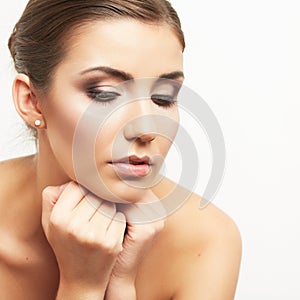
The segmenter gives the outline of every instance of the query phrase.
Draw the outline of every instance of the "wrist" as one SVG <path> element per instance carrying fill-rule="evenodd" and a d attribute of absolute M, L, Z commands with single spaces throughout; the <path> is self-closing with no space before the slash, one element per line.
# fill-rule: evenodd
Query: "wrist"
<path fill-rule="evenodd" d="M 136 300 L 136 291 L 135 284 L 134 280 L 127 278 L 114 278 L 112 279 L 111 279 L 108 285 L 105 295 L 105 300 L 124 300 L 122 299 L 131 300 Z"/>
<path fill-rule="evenodd" d="M 64 283 L 60 282 L 59 288 L 57 293 L 56 300 L 97 300 L 104 299 L 105 291 L 105 289 L 99 288 L 86 287 L 80 284 L 72 284 Z"/>

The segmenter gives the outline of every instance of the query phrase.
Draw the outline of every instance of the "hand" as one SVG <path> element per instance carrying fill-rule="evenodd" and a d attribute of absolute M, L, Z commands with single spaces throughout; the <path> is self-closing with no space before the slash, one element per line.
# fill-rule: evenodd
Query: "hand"
<path fill-rule="evenodd" d="M 161 207 L 160 212 L 153 210 L 153 206 L 149 205 L 145 206 L 138 206 L 134 204 L 120 206 L 127 219 L 127 230 L 123 244 L 123 249 L 119 255 L 113 268 L 106 294 L 106 299 L 112 299 L 116 300 L 120 299 L 124 299 L 124 293 L 126 293 L 126 299 L 135 299 L 135 291 L 134 284 L 138 269 L 138 268 L 144 257 L 152 245 L 155 239 L 164 227 L 164 221 L 157 221 L 153 222 L 155 219 L 155 215 L 159 216 L 163 215 L 163 208 Z M 145 223 L 135 224 L 130 222 L 129 216 L 133 217 L 134 214 L 144 215 L 144 221 L 146 222 L 152 219 L 152 223 Z M 148 201 L 158 203 L 159 200 L 156 197 L 151 191 L 147 192 Z M 122 296 L 119 295 L 121 289 L 122 291 Z"/>
<path fill-rule="evenodd" d="M 61 298 L 67 299 L 66 294 L 70 295 L 70 291 L 76 290 L 73 295 L 82 295 L 84 299 L 84 293 L 90 293 L 102 298 L 106 289 L 112 269 L 116 261 L 117 255 L 121 252 L 123 239 L 126 226 L 125 217 L 122 213 L 116 212 L 116 208 L 114 204 L 102 201 L 94 196 L 86 193 L 78 184 L 73 182 L 61 187 L 47 187 L 43 192 L 42 224 L 47 238 L 56 256 L 60 272 L 60 282 L 59 295 L 62 288 Z"/>

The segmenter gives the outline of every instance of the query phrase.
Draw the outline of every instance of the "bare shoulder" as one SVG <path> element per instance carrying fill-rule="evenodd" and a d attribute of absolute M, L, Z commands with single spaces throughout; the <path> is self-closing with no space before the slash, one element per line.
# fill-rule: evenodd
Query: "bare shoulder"
<path fill-rule="evenodd" d="M 0 179 L 1 177 L 0 184 L 0 207 L 4 200 L 8 195 L 12 185 L 18 172 L 19 159 L 12 159 L 8 160 L 2 161 L 0 163 Z"/>
<path fill-rule="evenodd" d="M 31 171 L 35 157 L 34 155 L 30 155 L 32 156 L 27 156 L 9 159 L 9 160 L 0 161 L 0 174 L 1 178 L 0 185 L 4 179 L 5 183 L 9 183 L 13 181 L 13 179 L 15 179 L 19 177 L 18 175 L 22 175 L 23 173 L 27 171 Z"/>
<path fill-rule="evenodd" d="M 238 228 L 234 221 L 223 211 L 211 203 L 207 204 L 204 208 L 200 208 L 200 204 L 203 204 L 202 199 L 199 195 L 192 193 L 179 192 L 176 198 L 180 198 L 180 194 L 188 195 L 187 199 L 180 199 L 180 201 L 185 200 L 184 204 L 168 217 L 165 228 L 156 245 L 156 260 L 159 261 L 160 271 L 163 265 L 170 271 L 166 273 L 168 278 L 172 278 L 172 283 L 168 290 L 173 295 L 169 298 L 176 300 L 209 299 L 232 300 L 234 296 L 238 279 L 241 257 L 241 236 Z M 176 185 L 166 178 L 156 192 L 161 199 Z"/>
<path fill-rule="evenodd" d="M 208 246 L 217 242 L 227 243 L 230 245 L 240 246 L 241 239 L 239 230 L 236 224 L 231 217 L 212 203 L 209 203 L 203 207 L 201 207 L 201 202 L 203 199 L 198 195 L 193 193 L 186 202 L 184 206 L 177 211 L 174 215 L 170 217 L 170 221 L 175 223 L 180 219 L 182 224 L 186 224 L 182 228 L 183 233 L 199 243 L 200 243 L 203 248 Z"/>
<path fill-rule="evenodd" d="M 241 247 L 241 238 L 239 230 L 236 224 L 231 217 L 212 203 L 209 203 L 200 196 L 181 187 L 177 188 L 176 184 L 169 179 L 165 178 L 157 190 L 154 190 L 155 194 L 160 198 L 166 197 L 176 187 L 178 191 L 172 199 L 172 203 L 177 200 L 178 209 L 167 218 L 167 230 L 168 234 L 175 231 L 177 236 L 180 234 L 180 239 L 174 239 L 174 242 L 181 243 L 182 239 L 186 242 L 191 243 L 197 247 L 203 249 L 208 247 L 213 244 L 221 242 L 238 248 Z M 183 195 L 187 199 L 174 199 L 179 198 Z"/>
<path fill-rule="evenodd" d="M 177 290 L 175 291 L 173 299 L 177 300 L 182 299 L 212 299 L 233 300 L 238 279 L 241 257 L 241 236 L 238 228 L 234 221 L 225 213 L 220 209 L 211 203 L 200 209 L 202 199 L 199 195 L 192 194 L 184 205 L 168 219 L 170 231 L 176 231 L 176 237 L 174 234 L 174 248 L 179 253 L 178 262 L 178 268 L 182 271 L 176 275 L 177 283 Z"/>
<path fill-rule="evenodd" d="M 34 156 L 28 156 L 24 157 L 16 158 L 0 162 L 0 215 L 2 216 L 2 211 L 5 215 L 8 208 L 14 205 L 13 199 L 19 198 L 24 195 L 25 195 L 29 187 L 29 182 L 32 182 L 33 166 Z"/>
<path fill-rule="evenodd" d="M 28 156 L 18 157 L 0 161 L 0 172 L 12 172 L 16 169 L 14 168 L 21 168 L 30 164 L 35 160 L 35 155 L 30 155 Z"/>

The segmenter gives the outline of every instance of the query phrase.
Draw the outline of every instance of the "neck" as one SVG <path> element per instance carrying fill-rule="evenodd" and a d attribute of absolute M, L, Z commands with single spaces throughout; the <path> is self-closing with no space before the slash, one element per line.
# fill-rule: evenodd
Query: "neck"
<path fill-rule="evenodd" d="M 64 184 L 70 180 L 64 173 L 60 166 L 56 160 L 52 152 L 49 144 L 45 138 L 41 137 L 38 141 L 38 150 L 37 154 L 33 157 L 34 173 L 34 187 L 32 191 L 32 196 L 31 196 L 34 201 L 33 205 L 30 205 L 31 209 L 31 214 L 28 216 L 36 216 L 35 221 L 31 220 L 32 227 L 31 231 L 33 235 L 40 235 L 40 233 L 43 233 L 41 226 L 42 202 L 42 191 L 48 186 L 56 186 Z"/>
<path fill-rule="evenodd" d="M 51 152 L 51 147 L 46 139 L 40 138 L 38 145 L 37 162 L 36 166 L 37 172 L 37 181 L 38 193 L 41 197 L 43 189 L 49 186 L 56 186 L 61 185 L 71 180 L 65 173 L 57 161 L 52 151 Z"/>

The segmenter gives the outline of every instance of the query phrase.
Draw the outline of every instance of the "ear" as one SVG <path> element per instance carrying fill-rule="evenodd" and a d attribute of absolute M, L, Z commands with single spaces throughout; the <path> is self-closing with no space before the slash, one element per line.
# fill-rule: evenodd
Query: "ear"
<path fill-rule="evenodd" d="M 24 74 L 18 74 L 15 78 L 12 90 L 14 102 L 15 107 L 18 113 L 25 122 L 31 126 L 35 127 L 40 129 L 45 128 L 45 122 L 42 114 L 39 108 L 40 106 L 38 102 L 37 98 L 31 86 L 29 77 Z"/>

